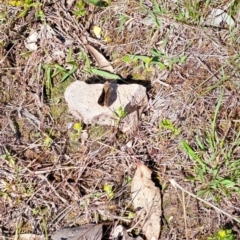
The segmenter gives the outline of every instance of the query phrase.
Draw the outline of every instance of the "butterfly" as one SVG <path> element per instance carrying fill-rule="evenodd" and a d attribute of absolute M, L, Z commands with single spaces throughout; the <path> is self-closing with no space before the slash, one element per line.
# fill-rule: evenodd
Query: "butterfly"
<path fill-rule="evenodd" d="M 112 83 L 110 83 L 107 81 L 106 81 L 103 87 L 102 92 L 98 100 L 98 104 L 102 106 L 110 106 L 111 102 L 111 95 L 113 88 L 112 90 L 111 84 Z"/>

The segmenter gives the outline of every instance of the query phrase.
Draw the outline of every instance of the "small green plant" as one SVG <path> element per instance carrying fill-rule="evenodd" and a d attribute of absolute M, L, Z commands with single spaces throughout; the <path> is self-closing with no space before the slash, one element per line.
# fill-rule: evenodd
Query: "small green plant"
<path fill-rule="evenodd" d="M 165 12 L 164 3 L 165 2 L 161 3 L 161 7 L 159 4 L 157 1 L 158 0 L 153 0 L 154 7 L 153 11 L 158 14 L 161 14 Z"/>
<path fill-rule="evenodd" d="M 76 17 L 78 19 L 84 16 L 85 16 L 86 12 L 85 6 L 85 2 L 82 0 L 80 0 L 76 2 L 75 8 L 73 12 L 73 13 Z"/>
<path fill-rule="evenodd" d="M 41 20 L 42 22 L 45 18 L 45 15 L 41 8 L 41 5 L 40 4 L 35 7 L 36 9 L 35 16 L 36 18 Z"/>
<path fill-rule="evenodd" d="M 128 219 L 134 219 L 136 216 L 137 215 L 133 212 L 128 212 Z"/>
<path fill-rule="evenodd" d="M 201 13 L 199 5 L 200 1 L 196 1 L 188 0 L 186 2 L 186 15 L 193 23 L 198 24 L 201 16 Z"/>
<path fill-rule="evenodd" d="M 143 65 L 143 68 L 148 69 L 150 65 L 157 65 L 160 69 L 165 70 L 166 68 L 166 67 L 162 61 L 161 61 L 157 58 L 147 56 L 137 55 L 130 55 L 130 54 L 123 57 L 122 60 L 127 63 L 136 63 L 140 61 L 140 64 L 142 61 Z M 138 66 L 141 67 L 141 65 Z"/>
<path fill-rule="evenodd" d="M 44 143 L 45 147 L 50 148 L 52 140 L 51 137 L 47 135 L 44 141 Z"/>
<path fill-rule="evenodd" d="M 77 70 L 78 66 L 76 62 L 73 58 L 72 55 L 73 51 L 71 47 L 70 47 L 68 52 L 67 59 L 68 68 L 67 69 L 57 64 L 47 64 L 43 65 L 43 69 L 46 71 L 47 87 L 50 88 L 52 87 L 52 79 L 57 76 L 59 75 L 61 76 L 60 83 L 64 82 L 67 79 Z"/>
<path fill-rule="evenodd" d="M 73 124 L 73 128 L 74 132 L 72 132 L 70 136 L 71 140 L 76 141 L 79 139 L 81 131 L 82 131 L 82 124 L 78 122 L 77 122 Z"/>
<path fill-rule="evenodd" d="M 176 21 L 192 24 L 198 25 L 199 24 L 201 19 L 204 12 L 202 9 L 207 7 L 209 1 L 203 1 L 205 2 L 197 1 L 185 0 L 183 5 L 179 4 L 177 8 L 176 7 L 174 11 L 169 11 L 169 12 Z"/>
<path fill-rule="evenodd" d="M 82 131 L 82 127 L 81 123 L 77 122 L 75 123 L 74 123 L 73 128 L 76 132 L 76 133 L 79 137 L 80 132 Z"/>
<path fill-rule="evenodd" d="M 133 179 L 129 176 L 128 175 L 125 179 L 125 183 L 128 184 L 130 184 L 132 180 Z"/>
<path fill-rule="evenodd" d="M 179 56 L 173 57 L 169 57 L 167 56 L 163 53 L 156 49 L 152 49 L 151 52 L 153 56 L 149 57 L 150 56 L 134 55 L 127 55 L 122 58 L 124 62 L 129 63 L 133 62 L 134 63 L 139 62 L 137 61 L 143 62 L 143 65 L 145 69 L 148 69 L 150 66 L 155 65 L 159 67 L 160 69 L 164 70 L 168 69 L 166 68 L 172 69 L 173 65 L 176 64 L 180 64 L 184 63 L 187 57 L 188 56 L 177 57 Z"/>
<path fill-rule="evenodd" d="M 60 76 L 61 77 L 60 82 L 61 83 L 63 82 L 73 74 L 77 69 L 77 63 L 73 61 L 74 62 L 68 62 L 69 66 L 70 64 L 70 69 L 68 70 L 57 64 L 47 64 L 43 65 L 43 69 L 45 70 L 46 79 L 45 82 L 46 92 L 48 96 L 51 96 L 51 92 L 53 87 L 54 87 L 53 80 L 56 76 Z"/>
<path fill-rule="evenodd" d="M 152 53 L 154 57 L 153 59 L 153 63 L 157 62 L 161 60 L 164 61 L 164 59 L 167 63 L 167 65 L 170 70 L 172 69 L 174 64 L 181 64 L 185 62 L 187 58 L 187 55 L 179 56 L 170 57 L 166 55 L 160 51 L 155 48 L 156 49 L 152 49 L 151 52 Z"/>
<path fill-rule="evenodd" d="M 106 193 L 109 200 L 113 199 L 115 194 L 114 195 L 113 188 L 111 185 L 104 185 L 104 190 Z"/>
<path fill-rule="evenodd" d="M 15 162 L 13 158 L 7 149 L 7 148 L 4 147 L 4 152 L 6 153 L 0 156 L 7 161 L 12 168 L 16 167 L 15 166 Z"/>
<path fill-rule="evenodd" d="M 240 159 L 235 157 L 235 148 L 240 146 L 240 133 L 236 134 L 235 139 L 231 139 L 231 143 L 227 143 L 227 136 L 220 138 L 216 130 L 217 115 L 221 104 L 223 93 L 222 93 L 219 98 L 211 125 L 210 130 L 206 130 L 205 134 L 202 136 L 196 136 L 196 143 L 192 147 L 188 142 L 184 140 L 181 141 L 180 149 L 187 153 L 189 157 L 195 164 L 193 177 L 188 179 L 195 181 L 200 181 L 203 185 L 202 189 L 198 191 L 198 195 L 209 194 L 213 196 L 217 202 L 220 200 L 221 194 L 228 196 L 233 192 L 240 193 L 240 178 L 238 173 L 240 170 Z M 214 193 L 220 193 L 218 195 Z"/>
<path fill-rule="evenodd" d="M 122 106 L 120 106 L 115 112 L 114 110 L 114 114 L 117 118 L 117 125 L 119 125 L 120 121 L 127 116 L 127 112 L 124 110 Z"/>
<path fill-rule="evenodd" d="M 116 74 L 112 73 L 102 70 L 92 67 L 91 68 L 91 63 L 89 58 L 87 54 L 82 50 L 78 57 L 78 59 L 83 59 L 84 63 L 85 61 L 85 67 L 84 65 L 83 71 L 89 76 L 93 75 L 97 75 L 103 77 L 107 79 L 122 79 Z"/>
<path fill-rule="evenodd" d="M 207 238 L 207 240 L 234 240 L 236 239 L 235 234 L 233 234 L 231 229 L 228 229 L 224 230 L 222 229 L 218 231 L 218 232 Z"/>
<path fill-rule="evenodd" d="M 41 3 L 38 1 L 34 2 L 33 0 L 20 0 L 16 1 L 9 1 L 10 6 L 19 7 L 23 8 L 23 9 L 19 15 L 19 17 L 25 17 L 30 9 L 30 8 L 34 7 L 36 10 L 35 16 L 40 19 L 43 20 L 45 16 L 42 10 L 41 9 L 42 3 Z"/>
<path fill-rule="evenodd" d="M 162 129 L 160 128 L 171 130 L 174 135 L 177 136 L 181 133 L 181 132 L 180 128 L 175 128 L 173 124 L 169 119 L 164 119 L 166 120 L 162 120 L 159 125 L 159 129 Z"/>

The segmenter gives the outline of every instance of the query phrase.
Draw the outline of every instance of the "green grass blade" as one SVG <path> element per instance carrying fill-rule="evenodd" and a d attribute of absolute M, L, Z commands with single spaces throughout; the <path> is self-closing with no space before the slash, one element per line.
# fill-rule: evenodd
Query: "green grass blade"
<path fill-rule="evenodd" d="M 215 141 L 217 139 L 216 130 L 215 132 L 216 128 L 216 122 L 218 113 L 221 105 L 224 92 L 223 89 L 222 91 L 219 98 L 214 114 L 214 116 L 213 120 L 211 124 L 212 130 L 212 134 L 214 138 Z"/>
<path fill-rule="evenodd" d="M 182 140 L 181 143 L 181 145 L 184 151 L 187 153 L 191 160 L 195 161 L 196 162 L 201 165 L 201 166 L 203 170 L 204 173 L 206 169 L 209 170 L 209 168 L 200 158 L 196 153 L 189 145 L 186 141 Z"/>
<path fill-rule="evenodd" d="M 117 75 L 112 73 L 106 72 L 108 71 L 100 70 L 95 68 L 91 68 L 91 72 L 94 74 L 110 79 L 120 79 L 122 78 Z"/>
<path fill-rule="evenodd" d="M 74 65 L 71 70 L 66 73 L 62 78 L 60 82 L 61 84 L 63 82 L 71 75 L 77 70 L 77 66 L 75 65 Z"/>

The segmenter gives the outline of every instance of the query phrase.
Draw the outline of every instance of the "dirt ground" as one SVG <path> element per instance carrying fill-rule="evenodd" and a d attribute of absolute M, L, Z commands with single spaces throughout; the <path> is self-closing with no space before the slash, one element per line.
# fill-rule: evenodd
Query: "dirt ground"
<path fill-rule="evenodd" d="M 240 6 L 238 1 L 157 1 L 96 1 L 95 5 L 84 1 L 38 1 L 34 2 L 26 1 L 4 1 L 0 3 L 0 160 L 0 238 L 10 239 L 17 233 L 32 233 L 49 237 L 55 231 L 65 227 L 71 227 L 91 223 L 104 223 L 107 227 L 102 239 L 111 239 L 111 230 L 120 223 L 129 229 L 137 223 L 138 219 L 129 217 L 133 211 L 131 204 L 131 180 L 136 168 L 133 155 L 153 171 L 153 181 L 160 185 L 162 197 L 162 229 L 160 239 L 208 239 L 222 229 L 230 229 L 236 240 L 240 238 L 240 196 L 240 94 L 239 90 L 240 84 Z M 99 68 L 98 63 L 86 46 L 86 43 L 94 47 L 109 61 L 115 73 L 127 82 L 149 82 L 147 89 L 150 105 L 144 110 L 138 131 L 133 133 L 114 132 L 113 138 L 111 128 L 81 124 L 81 130 L 77 129 L 78 119 L 74 119 L 69 112 L 64 97 L 65 88 L 73 81 L 86 81 L 94 76 L 96 82 L 104 82 L 103 78 L 92 73 L 91 67 Z M 208 21 L 213 9 L 223 9 L 234 22 L 234 27 L 223 21 L 218 27 Z M 205 203 L 171 184 L 169 179 L 174 179 L 182 188 L 208 202 Z M 114 196 L 110 201 L 104 189 L 106 185 L 113 186 Z M 101 36 L 97 37 L 93 26 L 101 27 Z M 141 59 L 133 60 L 130 55 L 149 57 Z M 37 42 L 28 38 L 36 33 L 38 34 Z M 207 203 L 213 204 L 218 210 L 211 207 Z M 235 239 L 227 238 L 212 238 L 213 239 Z M 136 228 L 130 235 L 136 234 Z"/>

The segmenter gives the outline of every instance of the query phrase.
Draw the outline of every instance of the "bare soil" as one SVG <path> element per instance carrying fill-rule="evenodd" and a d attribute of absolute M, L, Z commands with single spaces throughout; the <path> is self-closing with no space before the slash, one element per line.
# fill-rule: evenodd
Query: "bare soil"
<path fill-rule="evenodd" d="M 163 8 L 168 9 L 168 13 L 159 14 L 159 27 L 146 9 L 155 10 L 152 1 L 143 1 L 143 7 L 136 1 L 124 1 L 112 1 L 107 7 L 99 7 L 85 3 L 85 15 L 77 19 L 74 14 L 75 2 L 69 5 L 63 1 L 42 1 L 41 9 L 44 13 L 44 20 L 35 17 L 37 7 L 30 7 L 25 17 L 18 17 L 24 7 L 13 6 L 9 3 L 0 3 L 0 11 L 5 17 L 0 24 L 1 39 L 0 52 L 0 200 L 0 238 L 13 236 L 17 232 L 49 236 L 58 229 L 90 223 L 105 223 L 108 227 L 103 239 L 108 239 L 112 228 L 118 224 L 122 224 L 128 229 L 136 225 L 137 219 L 131 219 L 127 216 L 132 212 L 130 186 L 128 179 L 132 177 L 136 167 L 133 159 L 133 155 L 146 164 L 154 173 L 154 181 L 161 186 L 163 202 L 163 227 L 160 239 L 206 239 L 221 228 L 232 229 L 237 239 L 240 239 L 239 223 L 187 194 L 183 195 L 170 184 L 169 180 L 173 179 L 186 190 L 196 195 L 212 181 L 212 175 L 206 175 L 203 182 L 197 180 L 196 163 L 181 148 L 181 141 L 187 141 L 193 149 L 197 149 L 196 136 L 200 136 L 206 145 L 206 132 L 210 131 L 218 103 L 222 93 L 222 99 L 216 121 L 215 133 L 223 140 L 221 154 L 215 156 L 222 167 L 225 163 L 226 155 L 233 149 L 230 161 L 240 160 L 240 144 L 238 139 L 240 110 L 239 75 L 239 16 L 235 18 L 236 28 L 197 25 L 194 21 L 181 21 L 172 16 L 178 16 L 176 11 L 184 8 L 184 1 L 178 6 L 174 3 L 158 3 Z M 92 66 L 98 66 L 83 41 L 83 36 L 108 59 L 117 74 L 127 81 L 148 81 L 149 107 L 144 111 L 138 131 L 134 133 L 124 134 L 105 127 L 83 125 L 83 129 L 77 138 L 72 124 L 80 121 L 69 115 L 63 94 L 66 87 L 73 81 L 87 81 L 91 76 L 86 71 L 86 59 L 83 53 L 89 58 Z M 148 69 L 142 62 L 126 63 L 121 59 L 128 54 L 150 56 L 153 47 L 170 57 L 187 55 L 186 60 L 182 63 L 177 62 L 164 70 L 152 64 Z M 239 191 L 215 189 L 201 197 L 235 217 L 239 217 Z M 32 31 L 40 32 L 48 24 L 56 33 L 48 35 L 47 30 L 37 42 L 37 50 L 30 52 L 26 47 L 26 40 Z M 49 80 L 48 76 L 56 71 L 56 64 L 68 69 L 73 60 L 79 68 L 66 80 L 61 83 L 61 73 Z M 159 126 L 163 119 L 169 119 L 175 127 L 180 129 L 180 134 L 176 135 L 170 130 Z M 199 10 L 204 18 L 212 7 L 225 8 L 224 0 L 219 3 Z M 104 190 L 105 185 L 113 186 L 114 198 L 109 200 Z M 92 30 L 94 25 L 102 28 L 102 37 L 98 40 Z M 204 153 L 207 159 L 214 155 L 207 149 Z M 122 16 L 127 18 L 122 28 L 119 28 Z M 218 174 L 225 177 L 224 168 Z M 83 133 L 87 133 L 89 138 L 83 139 Z M 169 65 L 169 60 L 164 59 L 165 66 Z M 235 186 L 239 186 L 240 182 L 239 178 Z M 104 80 L 95 76 L 99 82 Z"/>

